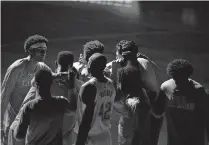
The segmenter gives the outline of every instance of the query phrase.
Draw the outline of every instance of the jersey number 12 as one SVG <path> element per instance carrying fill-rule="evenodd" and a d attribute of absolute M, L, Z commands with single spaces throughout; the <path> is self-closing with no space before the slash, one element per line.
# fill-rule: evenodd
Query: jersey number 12
<path fill-rule="evenodd" d="M 107 102 L 105 105 L 104 102 L 101 106 L 99 114 L 102 118 L 102 120 L 109 120 L 110 118 L 110 114 L 111 116 L 110 111 L 111 113 L 112 103 L 111 102 Z"/>

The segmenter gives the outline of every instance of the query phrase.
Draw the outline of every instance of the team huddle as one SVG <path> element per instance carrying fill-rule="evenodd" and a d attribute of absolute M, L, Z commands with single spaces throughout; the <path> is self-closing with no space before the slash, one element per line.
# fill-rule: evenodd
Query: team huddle
<path fill-rule="evenodd" d="M 97 40 L 87 42 L 83 47 L 83 54 L 81 54 L 78 62 L 74 62 L 74 54 L 69 51 L 63 51 L 59 52 L 55 61 L 56 68 L 53 72 L 44 62 L 47 51 L 48 39 L 40 35 L 32 35 L 26 40 L 24 46 L 25 51 L 28 55 L 28 57 L 17 60 L 12 64 L 8 68 L 3 81 L 1 91 L 1 141 L 3 145 L 112 145 L 111 124 L 111 119 L 113 112 L 120 116 L 118 124 L 118 145 L 157 145 L 163 117 L 167 120 L 167 134 L 166 139 L 168 145 L 205 145 L 209 144 L 209 98 L 202 85 L 190 78 L 193 72 L 193 66 L 189 61 L 181 59 L 172 60 L 167 66 L 167 72 L 171 79 L 163 82 L 158 73 L 158 66 L 146 56 L 138 52 L 138 48 L 135 42 L 127 40 L 121 40 L 116 46 L 116 59 L 108 63 L 104 54 L 105 48 L 103 44 Z"/>

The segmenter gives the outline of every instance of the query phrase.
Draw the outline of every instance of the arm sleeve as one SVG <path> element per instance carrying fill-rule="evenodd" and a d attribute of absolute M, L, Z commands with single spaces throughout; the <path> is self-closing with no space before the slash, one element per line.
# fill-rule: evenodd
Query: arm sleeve
<path fill-rule="evenodd" d="M 2 83 L 1 94 L 1 103 L 2 113 L 1 111 L 2 115 L 1 116 L 5 115 L 4 114 L 10 99 L 11 95 L 12 92 L 15 86 L 17 79 L 19 75 L 20 71 L 18 68 L 15 68 L 9 67 L 5 75 L 4 79 Z"/>
<path fill-rule="evenodd" d="M 81 123 L 79 127 L 78 137 L 77 138 L 76 145 L 85 145 L 86 141 L 87 141 L 88 133 L 90 129 L 91 124 L 93 117 L 95 104 L 94 102 L 96 95 L 96 88 L 95 86 L 91 84 L 83 85 L 80 91 L 80 95 L 84 104 L 86 104 L 86 106 Z"/>
<path fill-rule="evenodd" d="M 24 105 L 23 109 L 19 110 L 21 111 L 20 114 L 20 119 L 16 128 L 14 132 L 14 136 L 17 140 L 21 140 L 25 138 L 27 130 L 29 123 L 29 108 L 27 104 L 25 105 Z"/>

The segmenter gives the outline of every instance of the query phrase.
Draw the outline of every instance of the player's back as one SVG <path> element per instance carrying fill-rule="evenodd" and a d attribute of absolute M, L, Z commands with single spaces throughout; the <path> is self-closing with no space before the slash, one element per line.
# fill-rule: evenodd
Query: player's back
<path fill-rule="evenodd" d="M 166 96 L 167 106 L 165 111 L 166 115 L 167 122 L 168 136 L 168 144 L 171 145 L 205 145 L 206 134 L 205 133 L 204 111 L 204 90 L 200 84 L 190 79 L 189 82 L 188 86 L 183 89 L 179 89 L 173 79 L 167 81 L 162 84 L 162 88 Z"/>
<path fill-rule="evenodd" d="M 105 130 L 105 128 L 109 129 L 111 127 L 110 124 L 111 116 L 113 108 L 113 105 L 115 97 L 115 90 L 112 81 L 107 78 L 108 82 L 106 83 L 102 83 L 95 80 L 95 85 L 97 89 L 97 94 L 95 100 L 96 104 L 95 108 L 93 121 L 94 121 L 92 125 L 93 125 L 91 130 L 89 131 L 93 133 L 95 131 L 97 132 L 99 124 L 97 123 L 103 123 L 100 125 L 105 125 L 104 128 Z"/>
<path fill-rule="evenodd" d="M 63 126 L 62 130 L 63 136 L 67 136 L 66 135 L 71 133 L 75 125 L 75 115 L 71 115 L 65 114 L 63 118 Z M 68 98 L 68 92 L 64 87 L 63 89 L 61 80 L 54 80 L 54 81 L 51 88 L 51 93 L 55 96 L 63 96 L 69 100 L 70 102 L 70 98 Z M 76 79 L 75 81 L 76 95 L 76 100 L 78 95 L 79 94 L 79 90 L 82 84 L 82 82 L 81 81 Z"/>
<path fill-rule="evenodd" d="M 63 116 L 67 109 L 68 101 L 63 97 L 54 97 L 47 99 L 43 99 L 43 100 L 39 98 L 28 102 L 26 105 L 29 106 L 30 114 L 30 122 L 27 135 L 26 138 L 26 144 L 29 145 L 34 145 L 43 144 L 41 145 L 49 144 L 53 145 L 58 144 L 62 144 L 62 132 Z"/>
<path fill-rule="evenodd" d="M 110 123 L 112 110 L 113 110 L 113 105 L 115 97 L 116 91 L 115 93 L 115 89 L 111 80 L 107 78 L 107 82 L 106 83 L 100 82 L 98 82 L 96 78 L 93 78 L 84 84 L 89 83 L 93 84 L 96 88 L 97 91 L 95 99 L 95 104 L 94 113 L 91 125 L 91 128 L 89 132 L 89 136 L 93 136 L 98 135 L 104 132 L 109 131 L 110 126 L 111 127 Z M 82 101 L 82 99 L 80 98 L 78 99 L 77 112 L 78 126 L 80 124 L 84 110 L 86 106 Z M 76 133 L 78 131 L 77 129 Z"/>

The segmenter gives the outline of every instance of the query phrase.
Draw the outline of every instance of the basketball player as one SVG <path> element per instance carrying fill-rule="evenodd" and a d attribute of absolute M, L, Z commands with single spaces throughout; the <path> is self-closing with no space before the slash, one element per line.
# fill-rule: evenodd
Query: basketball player
<path fill-rule="evenodd" d="M 89 58 L 88 67 L 88 71 L 91 75 L 91 79 L 84 84 L 81 88 L 79 95 L 77 107 L 77 121 L 76 125 L 75 130 L 78 134 L 77 138 L 76 145 L 83 145 L 87 144 L 100 145 L 111 145 L 112 143 L 110 131 L 110 122 L 113 105 L 115 97 L 115 89 L 113 85 L 112 81 L 104 76 L 103 71 L 106 65 L 107 61 L 104 55 L 99 53 L 95 53 Z"/>
<path fill-rule="evenodd" d="M 175 59 L 168 64 L 167 68 L 167 72 L 171 77 L 171 79 L 164 82 L 161 86 L 161 91 L 158 99 L 158 103 L 154 105 L 157 108 L 153 109 L 158 113 L 161 114 L 165 112 L 167 123 L 167 128 L 168 134 L 167 139 L 168 145 L 207 145 L 208 141 L 207 137 L 206 130 L 208 130 L 209 124 L 209 99 L 205 92 L 205 91 L 202 85 L 195 81 L 190 78 L 193 72 L 193 66 L 189 61 L 181 59 Z"/>
<path fill-rule="evenodd" d="M 127 113 L 126 117 L 123 113 L 123 117 L 121 117 L 118 129 L 119 129 L 119 144 L 122 145 L 133 145 L 137 144 L 142 145 L 147 145 L 150 140 L 148 132 L 146 127 L 148 118 L 150 112 L 150 108 L 149 99 L 143 89 L 143 85 L 141 77 L 141 73 L 140 69 L 130 63 L 125 66 L 119 69 L 118 74 L 118 81 L 117 85 L 118 91 L 121 91 L 123 95 L 122 98 L 124 102 L 123 104 L 124 109 Z"/>
<path fill-rule="evenodd" d="M 134 66 L 139 68 L 141 72 L 141 79 L 143 86 L 142 84 L 143 89 L 144 89 L 151 100 L 154 101 L 157 97 L 159 90 L 160 83 L 155 71 L 153 67 L 154 64 L 152 63 L 148 60 L 141 57 L 137 58 L 138 51 L 138 47 L 136 45 L 133 41 L 123 40 L 117 44 L 116 49 L 116 60 L 109 63 L 106 68 L 105 70 L 108 74 L 109 71 L 109 76 L 111 77 L 115 84 L 116 86 L 117 79 L 117 75 L 118 69 L 127 65 L 127 62 L 133 64 Z M 130 136 L 123 136 L 123 132 L 127 134 L 128 134 L 129 127 L 133 128 L 132 127 L 129 122 L 125 123 L 124 124 L 125 118 L 124 113 L 120 114 L 122 115 L 119 122 L 119 141 L 118 139 L 119 144 L 125 144 L 129 142 L 132 137 Z M 150 133 L 151 139 L 152 137 L 153 144 L 157 144 L 157 143 L 158 133 L 154 133 L 154 135 L 152 130 Z M 117 106 L 117 102 L 115 108 L 113 109 L 117 112 L 125 112 L 118 109 L 123 109 L 123 107 L 119 107 L 122 105 Z M 121 94 L 117 92 L 116 100 L 120 100 L 121 98 Z M 132 57 L 128 57 L 124 58 L 125 55 L 129 54 L 132 53 Z M 147 129 L 148 131 L 150 127 L 147 123 Z M 151 126 L 150 119 L 147 119 L 149 120 L 147 121 Z M 158 125 L 157 130 L 159 130 L 160 126 L 161 125 L 157 124 Z M 152 115 L 151 114 L 148 118 L 152 117 Z M 132 132 L 131 130 L 130 135 Z M 128 129 L 127 131 L 125 130 Z"/>
<path fill-rule="evenodd" d="M 28 145 L 61 145 L 63 144 L 62 133 L 62 129 L 63 119 L 64 113 L 71 114 L 75 114 L 75 112 L 76 108 L 68 101 L 68 99 L 62 96 L 52 96 L 50 90 L 53 80 L 52 74 L 50 71 L 42 70 L 41 70 L 36 73 L 35 78 L 35 82 L 37 86 L 37 89 L 39 97 L 35 98 L 35 99 L 30 101 L 24 105 L 21 111 L 20 119 L 14 133 L 15 138 L 18 140 L 26 139 L 25 144 Z"/>
<path fill-rule="evenodd" d="M 83 54 L 80 54 L 80 56 L 79 61 L 74 63 L 73 65 L 77 70 L 79 73 L 79 79 L 83 81 L 84 82 L 86 82 L 90 78 L 87 68 L 87 64 L 89 60 L 90 57 L 95 53 L 102 53 L 103 55 L 104 50 L 104 46 L 100 41 L 96 40 L 92 41 L 90 41 L 86 43 L 83 47 Z"/>
<path fill-rule="evenodd" d="M 76 69 L 72 67 L 74 59 L 74 55 L 71 52 L 67 51 L 62 51 L 58 53 L 57 59 L 55 62 L 56 68 L 55 73 L 58 74 L 67 72 L 72 70 L 72 74 L 69 81 L 67 78 L 57 79 L 54 80 L 51 88 L 51 92 L 53 96 L 63 96 L 69 100 L 72 104 L 70 106 L 76 108 L 77 98 L 78 93 L 82 84 L 82 82 L 76 79 L 75 78 L 76 73 Z M 72 138 L 73 130 L 75 123 L 75 116 L 73 115 L 67 116 L 69 115 L 64 115 L 63 124 L 63 145 L 70 145 L 74 142 Z M 9 135 L 8 144 L 12 145 L 24 145 L 24 142 L 21 144 L 21 141 L 18 141 L 14 139 L 14 137 L 13 133 L 15 129 L 20 118 L 20 111 L 15 120 L 12 124 L 10 128 Z M 37 89 L 36 87 L 32 87 L 25 98 L 23 102 L 23 105 L 27 103 L 27 102 L 36 98 L 37 96 Z M 70 84 L 67 83 L 69 82 Z"/>
<path fill-rule="evenodd" d="M 28 55 L 28 57 L 16 60 L 14 63 L 9 66 L 6 73 L 2 84 L 1 95 L 1 128 L 2 144 L 8 145 L 7 144 L 8 132 L 10 127 L 18 112 L 23 101 L 31 86 L 31 81 L 34 76 L 35 72 L 36 72 L 41 69 L 51 70 L 50 69 L 46 64 L 42 63 L 45 59 L 47 48 L 48 41 L 45 37 L 38 35 L 34 35 L 29 37 L 28 37 L 26 41 L 25 40 L 24 49 L 25 51 Z"/>

